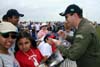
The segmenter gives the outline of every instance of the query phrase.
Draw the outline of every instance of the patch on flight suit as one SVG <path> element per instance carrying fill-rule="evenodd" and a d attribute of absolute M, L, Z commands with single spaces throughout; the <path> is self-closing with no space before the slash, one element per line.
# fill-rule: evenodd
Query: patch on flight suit
<path fill-rule="evenodd" d="M 76 38 L 84 39 L 82 38 L 84 38 L 83 35 L 79 34 L 75 36 L 77 37 Z"/>

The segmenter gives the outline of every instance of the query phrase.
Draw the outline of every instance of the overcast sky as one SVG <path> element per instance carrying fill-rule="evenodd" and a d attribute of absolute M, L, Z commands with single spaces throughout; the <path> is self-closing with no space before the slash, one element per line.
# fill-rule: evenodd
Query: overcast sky
<path fill-rule="evenodd" d="M 85 18 L 87 18 L 92 21 L 95 22 L 93 21 L 98 21 L 96 22 L 100 23 L 100 0 L 0 0 L 0 20 L 5 13 L 6 15 L 6 13 L 8 9 L 13 9 L 11 8 L 16 9 L 19 11 L 19 12 L 24 14 L 24 17 L 21 17 L 20 20 L 25 20 L 29 21 L 27 20 L 38 21 L 63 21 L 65 20 L 64 17 L 59 16 L 59 13 L 64 11 L 69 4 L 76 4 L 80 6 L 83 10 L 83 14 Z"/>

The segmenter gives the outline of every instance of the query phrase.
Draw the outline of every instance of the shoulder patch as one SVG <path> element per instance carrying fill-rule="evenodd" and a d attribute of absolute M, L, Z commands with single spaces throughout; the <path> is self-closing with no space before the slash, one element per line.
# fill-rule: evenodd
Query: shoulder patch
<path fill-rule="evenodd" d="M 83 35 L 79 34 L 75 36 L 77 37 L 75 38 L 79 38 L 83 39 L 84 38 Z"/>

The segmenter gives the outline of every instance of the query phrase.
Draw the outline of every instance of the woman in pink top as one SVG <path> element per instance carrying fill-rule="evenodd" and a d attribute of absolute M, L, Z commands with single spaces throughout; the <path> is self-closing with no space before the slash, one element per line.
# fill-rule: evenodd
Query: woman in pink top
<path fill-rule="evenodd" d="M 47 29 L 47 24 L 46 23 L 42 23 L 41 28 L 42 29 L 38 32 L 37 36 L 39 40 L 40 39 L 46 35 L 49 31 Z"/>

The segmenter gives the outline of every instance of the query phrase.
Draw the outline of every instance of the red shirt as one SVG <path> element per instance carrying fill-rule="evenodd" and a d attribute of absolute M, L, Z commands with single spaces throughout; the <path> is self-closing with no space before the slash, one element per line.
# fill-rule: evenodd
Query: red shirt
<path fill-rule="evenodd" d="M 23 53 L 23 52 L 19 50 L 16 54 L 16 56 L 15 54 L 16 58 L 18 61 L 21 67 L 37 67 L 33 64 L 37 61 L 39 64 L 43 58 L 43 57 L 38 49 L 33 48 L 31 49 L 25 53 Z"/>
<path fill-rule="evenodd" d="M 54 42 L 53 41 L 51 45 L 52 47 L 52 51 L 55 52 L 56 50 L 56 46 Z M 50 34 L 52 35 L 48 37 L 50 38 L 54 38 L 52 39 L 56 38 L 54 35 L 54 34 Z"/>
<path fill-rule="evenodd" d="M 54 42 L 53 41 L 51 45 L 52 47 L 52 52 L 55 52 L 56 50 L 56 46 Z"/>

